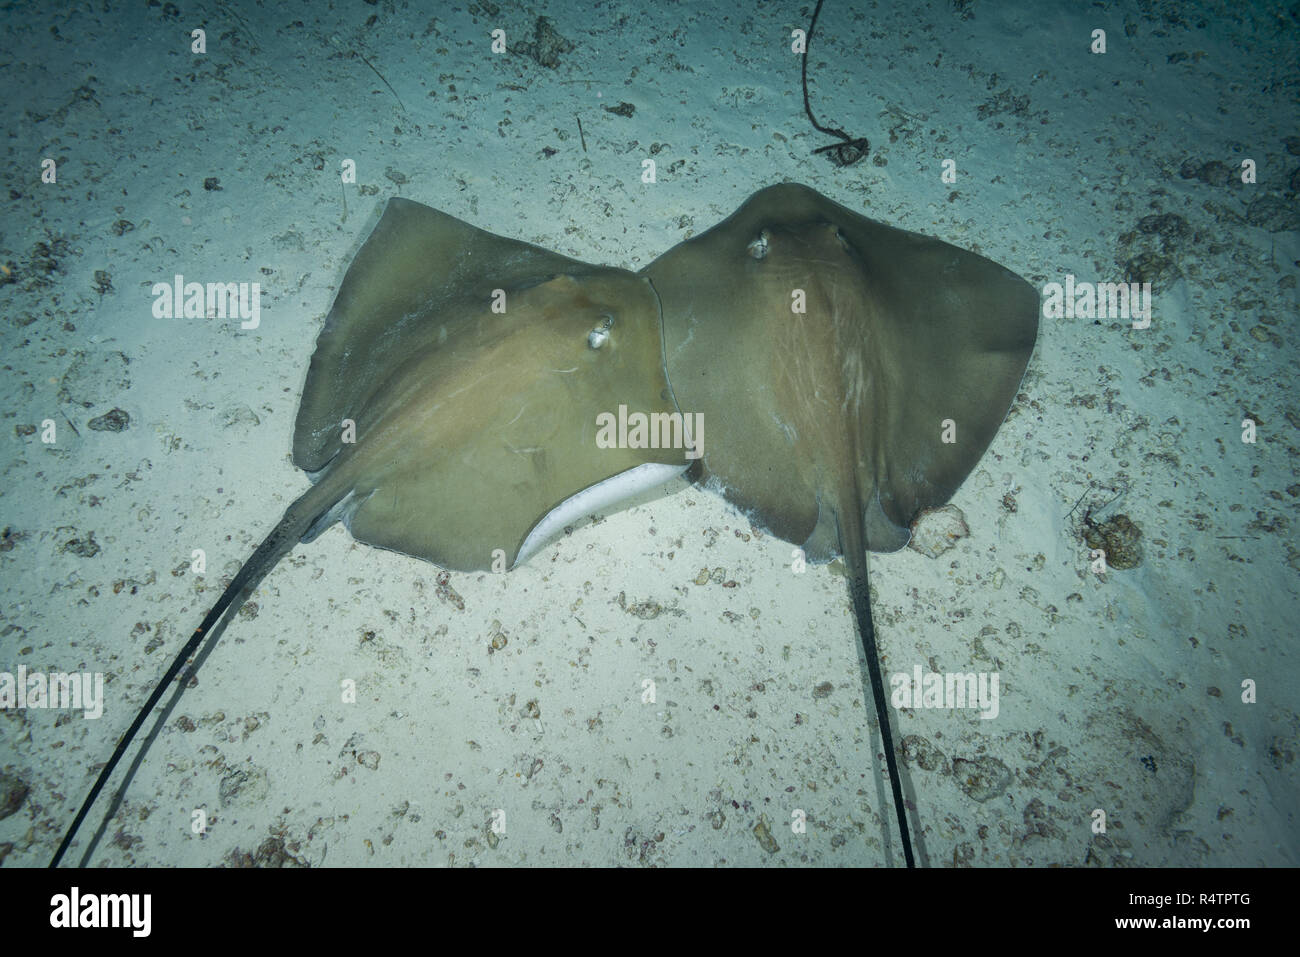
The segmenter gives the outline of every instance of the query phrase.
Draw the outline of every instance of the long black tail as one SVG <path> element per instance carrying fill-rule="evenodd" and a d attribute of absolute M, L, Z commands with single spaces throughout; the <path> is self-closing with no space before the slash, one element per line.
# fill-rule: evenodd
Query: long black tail
<path fill-rule="evenodd" d="M 205 638 L 227 614 L 235 613 L 264 577 L 299 541 L 314 517 L 307 514 L 320 507 L 316 502 L 320 486 L 316 486 L 291 506 L 277 525 L 245 563 L 188 641 L 173 660 L 117 745 L 111 757 L 102 770 L 65 835 L 50 863 L 50 867 L 57 867 L 92 807 L 136 735 L 187 661 L 199 648 Z"/>
<path fill-rule="evenodd" d="M 851 596 L 858 623 L 858 629 L 865 657 L 884 749 L 886 763 L 891 786 L 905 862 L 909 868 L 915 865 L 899 771 L 893 743 L 887 698 L 882 677 L 879 653 L 875 639 L 866 569 L 864 560 L 859 571 L 855 571 L 850 579 Z"/>

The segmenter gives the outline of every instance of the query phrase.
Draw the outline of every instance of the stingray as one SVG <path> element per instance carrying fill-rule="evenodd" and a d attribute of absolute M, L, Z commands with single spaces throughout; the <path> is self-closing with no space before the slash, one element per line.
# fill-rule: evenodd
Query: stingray
<path fill-rule="evenodd" d="M 688 468 L 774 534 L 802 546 L 813 561 L 843 554 L 869 670 L 907 863 L 912 857 L 871 621 L 865 551 L 901 548 L 917 511 L 946 501 L 980 457 L 1010 405 L 1034 342 L 1038 297 L 1023 280 L 977 255 L 865 219 L 804 187 L 786 185 L 760 191 L 720 225 L 675 247 L 639 274 L 589 264 L 490 233 L 417 203 L 395 197 L 353 259 L 317 341 L 295 424 L 292 459 L 313 481 L 245 563 L 160 679 L 97 778 L 51 862 L 57 866 L 127 748 L 169 686 L 208 637 L 214 640 L 265 575 L 294 547 L 341 521 L 356 539 L 460 571 L 503 570 L 522 563 L 569 524 L 660 485 Z"/>
<path fill-rule="evenodd" d="M 683 426 L 672 403 L 664 371 L 659 303 L 649 280 L 624 270 L 593 266 L 529 244 L 496 236 L 422 204 L 394 197 L 349 266 L 318 338 L 299 405 L 293 440 L 293 460 L 314 481 L 248 559 L 168 668 L 106 763 L 52 861 L 56 866 L 107 780 L 167 687 L 211 632 L 214 638 L 280 558 L 340 520 L 357 540 L 424 559 L 453 571 L 505 570 L 521 562 L 575 520 L 661 484 L 690 465 L 688 442 L 658 443 L 646 423 Z M 616 415 L 622 406 L 640 415 L 622 443 L 603 417 Z"/>
<path fill-rule="evenodd" d="M 661 305 L 668 376 L 677 404 L 709 423 L 698 477 L 772 533 L 799 546 L 813 562 L 843 556 L 889 774 L 905 862 L 914 861 L 870 607 L 866 551 L 894 551 L 909 543 L 911 523 L 920 511 L 946 503 L 978 461 L 1012 405 L 1035 342 L 1039 299 L 1035 288 L 1002 266 L 946 243 L 872 221 L 799 184 L 783 184 L 756 192 L 730 218 L 667 252 L 642 271 L 654 283 Z"/>

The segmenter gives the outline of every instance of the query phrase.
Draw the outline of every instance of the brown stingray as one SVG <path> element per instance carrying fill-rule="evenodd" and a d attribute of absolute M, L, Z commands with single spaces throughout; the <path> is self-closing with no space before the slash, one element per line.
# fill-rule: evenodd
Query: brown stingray
<path fill-rule="evenodd" d="M 318 341 L 301 400 L 294 438 L 294 463 L 315 476 L 324 492 L 304 497 L 313 513 L 330 508 L 313 533 L 341 518 L 355 538 L 462 571 L 512 567 L 539 543 L 528 539 L 542 519 L 569 499 L 643 465 L 680 471 L 687 463 L 683 448 L 603 448 L 597 441 L 598 417 L 624 407 L 650 416 L 675 414 L 665 379 L 657 299 L 647 280 L 621 270 L 593 266 L 483 231 L 422 204 L 395 198 L 349 268 Z M 344 420 L 355 421 L 356 443 L 343 442 Z M 662 481 L 665 471 L 651 468 L 642 471 Z M 494 297 L 505 305 L 499 314 L 492 311 Z"/>
<path fill-rule="evenodd" d="M 650 281 L 623 270 L 591 266 L 518 241 L 498 237 L 421 204 L 395 197 L 352 262 L 319 338 L 301 400 L 293 444 L 294 461 L 317 483 L 296 501 L 239 572 L 173 662 L 106 764 L 53 859 L 56 866 L 101 789 L 169 683 L 210 632 L 214 638 L 267 572 L 299 541 L 309 541 L 336 521 L 343 521 L 357 539 L 460 570 L 506 570 L 576 519 L 661 483 L 690 464 L 665 376 L 659 308 Z M 602 418 L 620 414 L 632 427 L 602 433 Z"/>
<path fill-rule="evenodd" d="M 1005 417 L 1029 360 L 1037 330 L 1038 294 L 1025 280 L 981 256 L 867 219 L 802 185 L 786 184 L 760 190 L 722 223 L 670 250 L 643 270 L 660 296 L 669 380 L 678 406 L 687 414 L 702 413 L 709 437 L 703 446 L 702 477 L 777 536 L 804 547 L 810 559 L 844 555 L 880 722 L 905 858 L 913 861 L 870 613 L 865 551 L 892 551 L 908 543 L 910 524 L 920 510 L 946 502 L 974 467 Z"/>

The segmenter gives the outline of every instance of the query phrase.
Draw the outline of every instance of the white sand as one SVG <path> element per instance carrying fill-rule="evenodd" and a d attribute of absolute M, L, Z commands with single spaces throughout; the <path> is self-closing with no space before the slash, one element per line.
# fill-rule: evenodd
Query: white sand
<path fill-rule="evenodd" d="M 405 195 L 490 230 L 595 262 L 637 269 L 772 182 L 800 181 L 869 216 L 977 250 L 1035 282 L 1124 279 L 1119 260 L 1160 244 L 1119 248 L 1144 215 L 1176 212 L 1191 228 L 1173 253 L 1186 278 L 1157 288 L 1154 324 L 1045 318 L 1020 403 L 955 500 L 972 534 L 936 561 L 910 550 L 871 558 L 879 639 L 892 670 L 999 671 L 1003 690 L 999 718 L 924 708 L 895 716 L 896 735 L 924 738 L 938 764 L 906 768 L 926 859 L 932 865 L 1297 865 L 1297 718 L 1296 377 L 1297 234 L 1247 224 L 1250 202 L 1286 193 L 1296 121 L 1296 29 L 1233 5 L 1172 5 L 1187 23 L 1069 3 L 971 4 L 965 20 L 947 3 L 871 7 L 828 0 L 809 65 L 818 117 L 869 139 L 886 164 L 833 169 L 802 112 L 798 58 L 787 51 L 801 5 L 567 5 L 486 15 L 448 8 L 431 22 L 385 3 L 322 21 L 324 7 L 232 4 L 240 18 L 199 23 L 152 8 L 130 20 L 83 12 L 54 18 L 3 15 L 9 198 L 0 246 L 18 281 L 1 287 L 6 445 L 0 511 L 14 546 L 0 554 L 0 668 L 106 672 L 108 711 L 96 722 L 47 710 L 6 711 L 0 726 L 0 771 L 31 786 L 20 809 L 0 822 L 6 866 L 45 864 L 119 733 L 212 600 L 307 482 L 288 457 L 295 408 L 319 326 L 349 261 L 390 195 Z M 148 753 L 92 863 L 222 865 L 278 836 L 294 859 L 317 864 L 880 865 L 895 838 L 844 580 L 827 567 L 791 574 L 790 550 L 704 491 L 690 488 L 582 529 L 507 576 L 452 575 L 463 611 L 436 597 L 436 567 L 356 543 L 338 526 L 282 563 L 232 624 Z M 262 324 L 152 318 L 150 286 L 179 272 L 198 281 L 261 281 Z M 1125 487 L 1121 511 L 1144 530 L 1144 563 L 1097 578 L 1075 531 L 1080 514 Z M 521 40 L 540 12 L 577 46 L 554 69 L 487 50 L 493 27 Z M 1224 187 L 1178 177 L 1181 163 L 1257 161 L 1259 183 Z M 33 283 L 32 247 L 57 236 L 71 244 L 47 286 Z M 998 760 L 1011 777 L 990 801 L 972 799 L 973 770 Z M 90 431 L 86 423 L 117 406 L 131 415 L 126 432 Z M 701 567 L 722 568 L 736 587 L 693 584 Z M 101 551 L 86 558 L 60 548 L 92 531 Z M 338 184 L 342 159 L 355 159 L 363 191 Z M 109 805 L 102 797 L 69 860 L 75 860 Z M 14 430 L 51 418 L 57 444 Z M 205 548 L 208 576 L 172 573 Z M 187 52 L 192 27 L 207 26 L 207 56 Z M 39 184 L 38 162 L 58 159 L 58 184 Z M 1108 54 L 1087 52 L 1092 28 L 1108 31 Z M 654 152 L 659 182 L 640 183 L 641 161 Z M 1240 442 L 1244 415 L 1260 421 L 1257 443 Z M 663 606 L 646 620 L 624 610 L 643 601 Z M 493 810 L 505 810 L 505 834 L 489 840 Z M 340 703 L 339 681 L 351 678 L 359 703 Z M 957 185 L 939 182 L 945 158 L 957 161 Z M 193 809 L 206 809 L 206 835 L 190 832 Z M 1258 681 L 1258 704 L 1240 702 L 1245 680 Z M 643 679 L 657 682 L 657 703 L 641 703 Z M 488 654 L 494 619 L 509 643 Z M 793 810 L 807 812 L 807 833 L 791 833 Z M 779 851 L 753 833 L 764 817 Z M 600 109 L 626 100 L 631 119 Z M 102 268 L 115 290 L 94 292 Z"/>

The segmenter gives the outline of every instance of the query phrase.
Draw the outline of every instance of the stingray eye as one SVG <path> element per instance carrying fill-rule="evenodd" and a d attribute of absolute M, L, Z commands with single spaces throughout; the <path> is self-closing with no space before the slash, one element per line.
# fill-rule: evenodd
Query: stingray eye
<path fill-rule="evenodd" d="M 770 233 L 767 229 L 763 229 L 757 237 L 748 244 L 747 249 L 750 256 L 757 260 L 763 260 L 767 254 L 769 245 Z"/>
<path fill-rule="evenodd" d="M 593 349 L 599 349 L 608 341 L 614 318 L 610 315 L 605 315 L 602 320 L 589 334 L 587 338 L 589 347 Z"/>

